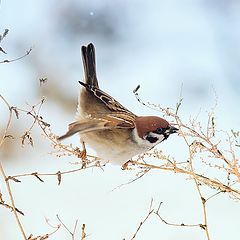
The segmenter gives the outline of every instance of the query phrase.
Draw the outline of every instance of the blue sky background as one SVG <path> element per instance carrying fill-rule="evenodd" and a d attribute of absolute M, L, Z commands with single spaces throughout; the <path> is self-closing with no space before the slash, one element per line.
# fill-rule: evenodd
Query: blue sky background
<path fill-rule="evenodd" d="M 10 0 L 0 2 L 0 33 L 7 27 L 10 32 L 0 45 L 8 54 L 0 53 L 0 59 L 12 59 L 25 53 L 29 48 L 33 47 L 31 54 L 20 61 L 9 64 L 0 64 L 0 92 L 12 105 L 24 108 L 39 101 L 43 95 L 47 98 L 42 110 L 43 118 L 51 124 L 52 131 L 58 135 L 65 132 L 68 123 L 74 119 L 75 110 L 79 89 L 78 80 L 82 80 L 83 72 L 80 54 L 80 46 L 91 42 L 95 43 L 97 54 L 97 70 L 101 88 L 108 92 L 131 110 L 140 115 L 160 114 L 141 105 L 136 101 L 132 91 L 137 85 L 141 85 L 139 93 L 144 100 L 159 104 L 164 107 L 175 107 L 182 88 L 183 104 L 179 115 L 187 121 L 191 117 L 199 115 L 199 121 L 205 121 L 208 112 L 215 104 L 217 95 L 216 122 L 219 129 L 228 130 L 239 130 L 240 73 L 239 68 L 240 58 L 239 1 L 229 0 L 210 1 L 204 0 L 134 1 L 82 1 L 28 0 L 16 1 Z M 31 178 L 24 178 L 21 184 L 12 184 L 17 206 L 25 212 L 25 216 L 22 220 L 27 232 L 36 235 L 50 231 L 44 220 L 44 216 L 55 222 L 57 213 L 66 224 L 73 227 L 74 221 L 78 218 L 80 224 L 85 222 L 88 239 L 130 239 L 147 212 L 152 197 L 156 207 L 160 201 L 164 202 L 162 214 L 171 221 L 181 223 L 200 223 L 202 219 L 202 210 L 193 182 L 187 180 L 185 176 L 164 172 L 153 171 L 140 180 L 113 191 L 115 187 L 134 178 L 136 172 L 122 171 L 120 167 L 109 165 L 102 170 L 95 169 L 64 176 L 62 184 L 57 186 L 55 177 L 45 178 L 45 184 Z M 69 163 L 73 158 L 63 157 L 59 159 L 50 154 L 52 148 L 37 129 L 33 134 L 35 147 L 15 145 L 11 146 L 0 155 L 8 174 L 31 172 L 52 172 L 73 168 Z M 230 239 L 236 236 L 239 225 L 240 204 L 223 194 L 208 203 L 209 226 L 212 239 Z M 199 229 L 176 228 L 165 225 L 155 218 L 151 218 L 142 229 L 137 239 L 205 239 L 204 232 Z M 18 239 L 19 233 L 14 218 L 8 210 L 0 208 L 0 239 Z M 186 154 L 180 137 L 174 136 L 159 146 L 163 151 L 184 160 Z M 23 117 L 20 121 L 15 121 L 11 130 L 19 137 L 31 120 Z M 51 239 L 69 239 L 67 233 L 63 229 Z M 47 83 L 40 87 L 39 80 L 42 76 L 48 78 Z M 5 116 L 7 112 L 2 103 L 0 109 L 1 116 Z M 68 141 L 78 145 L 78 136 Z"/>

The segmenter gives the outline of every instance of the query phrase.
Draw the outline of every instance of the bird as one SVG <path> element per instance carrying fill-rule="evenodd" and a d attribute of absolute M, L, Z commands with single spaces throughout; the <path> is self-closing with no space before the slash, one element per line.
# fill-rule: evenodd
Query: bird
<path fill-rule="evenodd" d="M 76 121 L 69 124 L 67 133 L 59 137 L 58 140 L 60 141 L 73 135 L 79 132 L 81 141 L 94 150 L 101 161 L 119 165 L 124 165 L 135 156 L 150 150 L 160 143 L 167 139 L 172 133 L 177 133 L 178 129 L 170 124 L 167 120 L 157 116 L 138 116 L 126 108 L 108 94 L 100 89 L 97 78 L 96 69 L 95 48 L 92 42 L 86 46 L 82 46 L 81 49 L 84 72 L 84 81 L 79 81 L 80 85 L 82 86 L 79 97 L 76 117 Z"/>

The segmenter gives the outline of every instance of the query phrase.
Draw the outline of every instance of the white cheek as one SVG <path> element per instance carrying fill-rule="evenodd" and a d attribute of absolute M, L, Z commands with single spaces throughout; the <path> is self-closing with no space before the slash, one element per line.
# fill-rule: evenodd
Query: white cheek
<path fill-rule="evenodd" d="M 136 129 L 134 129 L 133 132 L 133 138 L 137 143 L 138 145 L 143 147 L 146 148 L 150 149 L 152 148 L 164 140 L 164 136 L 162 135 L 157 134 L 153 133 L 151 133 L 152 138 L 153 137 L 157 137 L 159 139 L 154 143 L 150 143 L 148 140 L 140 138 L 137 133 Z"/>

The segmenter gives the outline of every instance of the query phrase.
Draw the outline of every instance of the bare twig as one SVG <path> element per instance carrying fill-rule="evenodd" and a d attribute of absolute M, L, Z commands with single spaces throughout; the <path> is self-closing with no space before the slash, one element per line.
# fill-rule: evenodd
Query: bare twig
<path fill-rule="evenodd" d="M 202 195 L 202 194 L 198 180 L 194 175 L 193 177 L 196 188 L 198 193 L 201 200 L 203 212 L 204 224 L 202 225 L 205 232 L 208 240 L 212 239 L 210 237 L 210 236 L 208 228 L 207 219 L 206 202 L 205 198 Z M 180 128 L 179 129 L 179 130 L 182 134 L 183 138 L 185 142 L 188 147 L 189 153 L 189 163 L 190 171 L 193 172 L 194 172 L 193 163 L 194 156 L 193 158 L 194 153 L 191 148 L 191 144 L 188 141 L 186 137 L 183 133 L 182 131 L 180 122 L 178 117 L 175 118 Z"/>
<path fill-rule="evenodd" d="M 151 199 L 149 210 L 147 216 L 142 220 L 144 221 L 141 221 L 136 231 L 131 239 L 132 240 L 136 239 L 136 237 L 138 233 L 142 227 L 145 222 L 147 221 L 150 216 L 154 211 L 153 207 L 152 209 L 153 199 Z"/>
<path fill-rule="evenodd" d="M 30 48 L 30 49 L 26 51 L 26 53 L 21 56 L 14 59 L 9 59 L 11 60 L 6 59 L 2 61 L 0 61 L 0 65 L 2 63 L 10 63 L 18 61 L 24 58 L 30 54 L 32 50 L 32 48 Z"/>
<path fill-rule="evenodd" d="M 3 201 L 3 199 L 0 200 L 0 205 L 1 205 L 11 210 L 12 211 L 14 211 L 14 208 L 8 204 Z M 22 211 L 15 207 L 16 210 L 19 214 L 24 215 L 24 213 Z"/>
<path fill-rule="evenodd" d="M 162 217 L 160 213 L 160 209 L 163 203 L 162 201 L 159 205 L 158 209 L 154 212 L 158 217 L 161 221 L 167 225 L 177 227 L 199 227 L 203 229 L 204 228 L 203 226 L 205 225 L 201 224 L 190 224 L 182 223 L 180 224 L 176 223 L 172 223 L 166 220 Z"/>
<path fill-rule="evenodd" d="M 5 37 L 6 37 L 9 32 L 9 29 L 5 29 L 3 33 L 1 34 L 0 35 L 0 44 L 2 42 Z M 1 3 L 1 2 L 0 1 L 0 3 Z"/>
<path fill-rule="evenodd" d="M 77 228 L 78 220 L 75 221 L 75 223 L 73 231 L 70 230 L 62 221 L 58 215 L 56 215 L 57 218 L 61 224 L 67 231 L 71 236 L 72 240 L 76 239 L 75 238 L 75 233 Z"/>
<path fill-rule="evenodd" d="M 16 211 L 15 203 L 11 189 L 10 185 L 4 170 L 2 163 L 0 161 L 0 171 L 5 181 L 5 182 L 10 199 L 12 207 L 13 212 L 19 228 L 24 239 L 27 240 L 27 238 L 23 227 L 20 221 L 17 210 Z M 3 144 L 6 138 L 5 138 L 9 129 L 11 123 L 12 115 L 12 109 L 6 100 L 1 94 L 0 97 L 4 102 L 7 106 L 9 110 L 9 116 L 7 124 L 2 137 L 0 140 L 0 149 Z"/>
<path fill-rule="evenodd" d="M 59 224 L 56 226 L 55 226 L 51 224 L 50 223 L 48 219 L 46 219 L 46 223 L 49 224 L 47 225 L 54 229 L 52 232 L 44 234 L 45 235 L 32 236 L 34 235 L 30 234 L 27 240 L 42 240 L 49 239 L 49 237 L 56 233 L 60 228 L 61 226 L 61 224 Z"/>

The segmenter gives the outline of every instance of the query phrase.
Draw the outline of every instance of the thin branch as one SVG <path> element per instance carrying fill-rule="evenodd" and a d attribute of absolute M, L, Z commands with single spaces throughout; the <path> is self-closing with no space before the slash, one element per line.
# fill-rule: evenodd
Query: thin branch
<path fill-rule="evenodd" d="M 147 221 L 150 216 L 154 211 L 153 207 L 152 209 L 153 199 L 151 199 L 149 210 L 147 216 L 143 219 L 145 220 L 141 221 L 136 231 L 131 239 L 131 240 L 135 240 L 138 233 L 142 227 L 145 222 Z"/>
<path fill-rule="evenodd" d="M 211 187 L 217 189 L 222 191 L 220 192 L 228 192 L 234 194 L 234 197 L 240 199 L 240 191 L 239 191 L 236 189 L 234 189 L 220 182 L 209 178 L 191 171 L 181 168 L 178 167 L 174 165 L 170 166 L 160 166 L 146 163 L 136 162 L 138 161 L 133 161 L 133 163 L 137 166 L 141 167 L 145 167 L 148 169 L 157 169 L 167 171 L 171 171 L 175 173 L 185 174 L 193 178 L 195 178 L 203 184 L 204 184 Z"/>
<path fill-rule="evenodd" d="M 2 163 L 0 161 L 0 171 L 3 176 L 7 188 L 8 194 L 10 198 L 11 203 L 14 215 L 17 222 L 19 228 L 24 239 L 27 240 L 27 238 L 23 227 L 18 216 L 18 213 L 16 209 L 14 200 L 10 185 L 7 179 L 7 177 L 4 170 Z M 1 94 L 0 97 L 3 100 L 7 106 L 9 110 L 9 116 L 7 124 L 2 137 L 0 141 L 0 149 L 3 144 L 6 138 L 7 134 L 8 131 L 11 123 L 12 115 L 12 109 L 6 100 Z"/>
<path fill-rule="evenodd" d="M 208 240 L 211 240 L 208 228 L 207 219 L 206 202 L 205 198 L 202 195 L 199 183 L 197 178 L 195 176 L 193 177 L 196 188 L 199 196 L 201 200 L 203 211 L 204 224 L 201 226 L 204 226 L 204 228 L 203 228 L 206 234 Z M 193 163 L 193 152 L 191 150 L 191 145 L 188 141 L 185 135 L 183 133 L 182 135 L 185 142 L 188 147 L 189 153 L 189 161 L 190 171 L 193 172 L 194 172 Z M 179 131 L 182 133 L 181 125 L 179 123 L 179 118 L 176 118 L 176 121 L 179 125 L 180 126 Z"/>
<path fill-rule="evenodd" d="M 2 63 L 10 63 L 15 62 L 24 58 L 30 54 L 32 50 L 32 48 L 31 48 L 27 51 L 25 51 L 27 52 L 23 55 L 14 59 L 9 59 L 11 60 L 6 59 L 2 61 L 0 61 L 0 65 Z"/>
<path fill-rule="evenodd" d="M 132 183 L 138 180 L 147 174 L 151 169 L 151 168 L 147 169 L 143 169 L 140 173 L 139 171 L 136 175 L 136 177 L 125 183 L 123 183 L 113 189 L 112 191 L 116 191 L 115 190 L 120 188 L 124 186 Z"/>
<path fill-rule="evenodd" d="M 1 199 L 0 201 L 0 205 L 1 205 L 11 210 L 12 211 L 14 211 L 14 208 L 8 204 L 6 203 Z M 22 211 L 15 207 L 16 210 L 19 214 L 24 215 L 24 213 Z"/>
<path fill-rule="evenodd" d="M 9 32 L 9 29 L 5 29 L 3 33 L 1 34 L 0 35 L 0 44 L 2 42 L 5 37 L 6 37 Z M 1 5 L 1 0 L 0 3 Z"/>
<path fill-rule="evenodd" d="M 160 209 L 163 203 L 162 201 L 159 205 L 158 209 L 154 212 L 158 217 L 161 221 L 167 225 L 177 227 L 199 227 L 203 229 L 203 226 L 205 225 L 201 224 L 190 224 L 180 223 L 182 224 L 173 223 L 169 222 L 162 217 L 160 213 Z"/>
<path fill-rule="evenodd" d="M 49 224 L 47 225 L 54 229 L 52 232 L 44 234 L 45 235 L 33 236 L 31 233 L 27 239 L 28 240 L 42 240 L 49 239 L 49 237 L 53 235 L 61 228 L 61 224 L 56 225 L 58 226 L 53 226 L 52 223 L 51 225 L 48 219 L 45 219 L 47 224 Z"/>
<path fill-rule="evenodd" d="M 75 238 L 75 234 L 78 222 L 78 220 L 75 221 L 75 223 L 73 231 L 70 231 L 70 230 L 62 221 L 58 215 L 56 215 L 57 218 L 61 224 L 67 231 L 71 236 L 72 240 L 76 239 Z"/>

